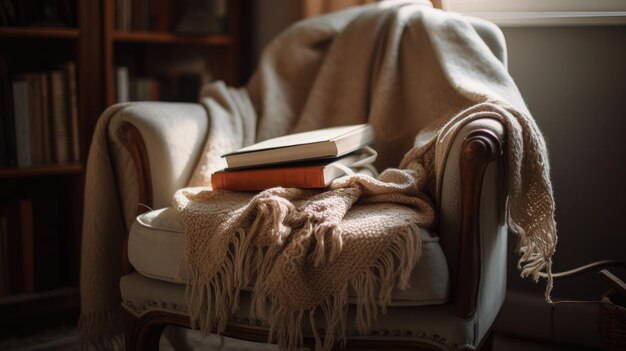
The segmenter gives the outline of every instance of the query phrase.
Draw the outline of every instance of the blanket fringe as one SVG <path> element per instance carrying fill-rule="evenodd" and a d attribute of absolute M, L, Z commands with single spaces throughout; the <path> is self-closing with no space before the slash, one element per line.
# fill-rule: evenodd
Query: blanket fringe
<path fill-rule="evenodd" d="M 308 312 L 313 336 L 315 340 L 315 349 L 319 351 L 330 350 L 337 341 L 344 347 L 347 340 L 346 333 L 349 291 L 356 291 L 356 313 L 355 328 L 361 334 L 367 334 L 375 321 L 379 311 L 386 314 L 386 308 L 390 303 L 394 286 L 403 289 L 408 287 L 411 272 L 419 257 L 421 251 L 420 228 L 416 225 L 410 225 L 403 232 L 390 234 L 389 244 L 381 254 L 379 259 L 368 269 L 358 274 L 347 282 L 340 290 L 330 295 L 318 305 L 308 310 L 292 310 L 285 307 L 280 301 L 279 297 L 274 296 L 265 289 L 259 289 L 253 298 L 253 304 L 258 308 L 253 310 L 254 314 L 251 318 L 259 318 L 268 321 L 270 325 L 269 342 L 276 342 L 281 349 L 294 350 L 301 346 L 303 337 L 302 330 L 303 314 Z M 319 312 L 323 317 L 326 327 L 323 331 L 316 326 L 315 315 Z M 269 305 L 269 310 L 257 307 Z M 388 285 L 388 289 L 381 288 Z"/>
<path fill-rule="evenodd" d="M 557 240 L 556 234 L 556 229 L 553 225 L 544 230 L 540 233 L 536 233 L 530 236 L 521 226 L 519 226 L 509 214 L 507 222 L 512 231 L 519 235 L 517 251 L 520 255 L 517 265 L 521 271 L 520 275 L 524 278 L 529 276 L 537 283 L 544 270 L 547 281 L 544 295 L 545 301 L 552 304 L 551 293 L 553 286 L 552 257 L 554 253 Z"/>
<path fill-rule="evenodd" d="M 213 331 L 220 335 L 225 329 L 230 315 L 238 310 L 240 290 L 252 281 L 256 282 L 250 308 L 250 318 L 264 320 L 270 324 L 268 342 L 277 342 L 281 349 L 294 350 L 303 345 L 303 320 L 308 313 L 317 350 L 330 350 L 337 340 L 345 346 L 349 291 L 356 291 L 356 314 L 355 329 L 362 334 L 368 333 L 379 312 L 386 313 L 395 286 L 404 290 L 408 285 L 411 272 L 421 252 L 420 227 L 415 223 L 405 226 L 396 233 L 388 233 L 384 239 L 386 244 L 380 252 L 375 254 L 376 259 L 371 266 L 349 279 L 338 291 L 334 291 L 316 305 L 295 309 L 287 303 L 270 287 L 268 278 L 277 258 L 285 258 L 278 253 L 288 245 L 290 250 L 301 251 L 311 248 L 310 257 L 316 266 L 333 261 L 342 250 L 341 233 L 336 224 L 322 223 L 313 217 L 298 217 L 293 205 L 282 197 L 272 195 L 255 199 L 247 219 L 231 227 L 230 231 L 222 234 L 231 238 L 224 261 L 216 272 L 204 272 L 200 269 L 188 269 L 191 273 L 186 297 L 189 302 L 189 314 L 193 326 L 198 325 L 203 333 L 208 334 Z M 325 331 L 321 332 L 315 325 L 315 315 L 321 316 L 325 324 Z M 292 236 L 292 228 L 298 228 L 298 232 Z M 314 246 L 306 245 L 314 238 Z M 302 255 L 289 255 L 289 257 L 302 257 Z M 300 264 L 296 261 L 287 264 Z"/>
<path fill-rule="evenodd" d="M 119 308 L 115 310 L 110 310 L 85 314 L 81 314 L 78 323 L 78 327 L 80 338 L 80 350 L 124 350 L 124 345 L 123 324 L 121 314 Z"/>

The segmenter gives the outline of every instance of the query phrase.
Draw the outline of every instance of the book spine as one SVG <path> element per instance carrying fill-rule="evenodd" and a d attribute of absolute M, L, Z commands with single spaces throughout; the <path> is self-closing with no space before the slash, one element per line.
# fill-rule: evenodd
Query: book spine
<path fill-rule="evenodd" d="M 22 262 L 24 278 L 24 288 L 26 292 L 30 292 L 34 291 L 35 282 L 34 275 L 34 244 L 33 221 L 33 216 L 32 203 L 30 199 L 20 199 L 19 202 L 20 222 L 21 226 L 22 246 Z"/>
<path fill-rule="evenodd" d="M 46 188 L 39 191 L 32 201 L 33 215 L 36 220 L 33 223 L 33 227 L 34 243 L 33 247 L 34 257 L 34 289 L 37 291 L 43 291 L 53 289 L 60 285 L 60 254 L 60 245 L 58 231 L 58 219 L 60 215 L 57 204 L 58 198 L 54 189 Z"/>
<path fill-rule="evenodd" d="M 26 75 L 28 94 L 29 124 L 29 138 L 30 144 L 31 164 L 40 164 L 44 163 L 43 125 L 42 121 L 43 117 L 42 107 L 41 91 L 39 73 L 30 73 Z"/>
<path fill-rule="evenodd" d="M 63 71 L 52 71 L 50 74 L 51 97 L 52 107 L 53 130 L 55 149 L 55 154 L 56 162 L 62 163 L 69 161 L 69 140 L 67 110 L 64 84 Z"/>
<path fill-rule="evenodd" d="M 322 188 L 326 186 L 323 173 L 323 168 L 313 167 L 302 167 L 304 168 L 286 169 L 272 169 L 216 172 L 211 177 L 212 186 L 214 190 L 233 190 L 240 191 L 261 190 L 279 186 L 290 188 Z"/>
<path fill-rule="evenodd" d="M 118 103 L 127 102 L 130 100 L 129 93 L 129 77 L 128 68 L 123 66 L 119 66 L 121 67 L 116 67 L 115 71 L 116 77 L 116 89 L 117 101 Z"/>
<path fill-rule="evenodd" d="M 78 122 L 78 99 L 77 94 L 76 71 L 76 66 L 74 62 L 69 62 L 64 65 L 66 93 L 68 110 L 70 117 L 71 146 L 72 156 L 72 161 L 79 161 L 80 159 L 79 123 Z"/>
<path fill-rule="evenodd" d="M 44 163 L 52 163 L 54 159 L 52 139 L 51 114 L 49 83 L 47 74 L 39 74 L 41 93 L 41 107 L 42 105 L 41 114 L 42 112 L 41 120 L 43 131 L 43 151 Z"/>
<path fill-rule="evenodd" d="M 170 12 L 171 12 L 169 0 L 153 0 L 151 9 L 152 17 L 151 25 L 151 29 L 157 31 L 170 31 Z"/>
<path fill-rule="evenodd" d="M 2 208 L 4 216 L 7 220 L 6 224 L 7 234 L 7 240 L 8 254 L 7 258 L 8 264 L 8 270 L 10 273 L 8 277 L 9 291 L 10 294 L 22 293 L 25 291 L 24 280 L 24 272 L 22 260 L 22 238 L 20 224 L 20 217 L 19 208 L 14 201 L 7 202 Z"/>
<path fill-rule="evenodd" d="M 31 166 L 30 138 L 29 123 L 28 87 L 26 81 L 15 81 L 13 84 L 13 102 L 14 110 L 15 132 L 16 139 L 17 165 L 20 167 Z"/>

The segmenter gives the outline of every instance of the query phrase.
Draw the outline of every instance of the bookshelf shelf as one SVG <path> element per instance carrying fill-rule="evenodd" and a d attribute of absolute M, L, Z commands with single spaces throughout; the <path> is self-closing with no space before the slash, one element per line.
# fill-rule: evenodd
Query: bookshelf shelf
<path fill-rule="evenodd" d="M 10 316 L 10 318 L 3 318 L 0 322 L 0 337 L 11 336 L 10 330 L 27 325 L 40 324 L 41 327 L 51 322 L 49 320 L 58 319 L 66 323 L 70 323 L 78 317 L 80 305 L 79 289 L 74 286 L 67 286 L 48 291 L 17 294 L 0 297 L 0 315 L 5 316 Z"/>
<path fill-rule="evenodd" d="M 113 40 L 117 42 L 155 43 L 168 44 L 202 45 L 226 46 L 235 43 L 232 37 L 228 35 L 201 35 L 197 36 L 193 35 L 182 35 L 165 32 L 113 32 Z"/>
<path fill-rule="evenodd" d="M 29 177 L 42 176 L 70 174 L 79 174 L 83 172 L 84 168 L 82 163 L 67 163 L 65 164 L 41 165 L 42 166 L 0 168 L 0 179 L 13 178 Z"/>
<path fill-rule="evenodd" d="M 13 38 L 17 37 L 30 38 L 47 38 L 70 39 L 77 39 L 80 35 L 79 29 L 71 28 L 56 28 L 34 27 L 0 27 L 0 37 L 6 37 Z"/>

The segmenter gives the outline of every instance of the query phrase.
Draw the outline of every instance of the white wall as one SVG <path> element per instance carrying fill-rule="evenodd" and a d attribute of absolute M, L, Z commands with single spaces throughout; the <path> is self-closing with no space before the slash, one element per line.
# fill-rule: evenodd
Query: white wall
<path fill-rule="evenodd" d="M 545 135 L 549 149 L 556 202 L 559 239 L 553 268 L 558 271 L 572 268 L 593 260 L 608 259 L 626 259 L 626 231 L 624 225 L 626 218 L 626 27 L 568 27 L 504 28 L 509 54 L 509 70 L 519 87 L 531 112 Z M 556 282 L 554 296 L 586 299 L 594 299 L 607 289 L 607 285 L 592 273 L 582 278 Z M 516 270 L 510 270 L 509 286 L 513 289 L 533 290 L 530 283 L 516 279 Z"/>

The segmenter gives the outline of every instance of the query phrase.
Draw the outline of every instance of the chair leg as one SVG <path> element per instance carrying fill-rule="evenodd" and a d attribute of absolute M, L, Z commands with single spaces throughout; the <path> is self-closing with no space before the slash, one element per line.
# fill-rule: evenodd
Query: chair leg
<path fill-rule="evenodd" d="M 126 325 L 125 332 L 126 351 L 153 351 L 159 351 L 159 345 L 160 337 L 166 325 L 164 324 L 158 324 L 147 322 L 145 319 L 139 318 L 127 312 L 125 320 Z"/>
<path fill-rule="evenodd" d="M 493 328 L 491 328 L 487 333 L 487 334 L 483 340 L 482 344 L 480 346 L 479 350 L 482 351 L 492 351 L 493 347 L 493 343 L 494 335 Z"/>

